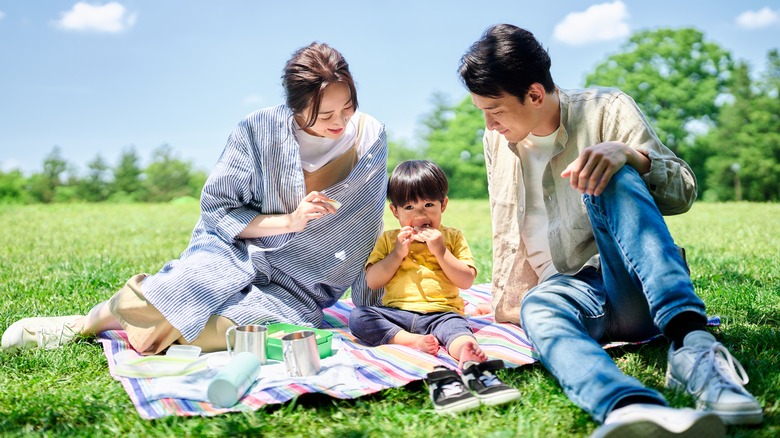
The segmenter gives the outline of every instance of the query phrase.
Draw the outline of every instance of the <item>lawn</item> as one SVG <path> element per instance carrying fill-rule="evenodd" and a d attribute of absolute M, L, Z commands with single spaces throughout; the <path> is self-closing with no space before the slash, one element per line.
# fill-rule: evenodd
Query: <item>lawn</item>
<path fill-rule="evenodd" d="M 326 396 L 306 395 L 286 404 L 269 406 L 256 412 L 204 418 L 171 417 L 153 421 L 141 420 L 122 386 L 110 377 L 100 344 L 85 339 L 56 350 L 0 351 L 0 435 L 155 436 L 233 436 L 237 435 L 323 437 L 524 437 L 587 436 L 596 425 L 565 397 L 549 374 L 540 365 L 502 371 L 499 376 L 523 392 L 522 401 L 498 407 L 486 407 L 450 418 L 439 416 L 432 410 L 424 384 L 419 382 L 353 400 L 336 400 Z M 139 272 L 154 272 L 184 249 L 199 212 L 197 203 L 180 204 L 0 206 L 0 332 L 16 320 L 25 316 L 84 314 L 94 304 L 111 296 L 132 275 Z M 765 420 L 761 428 L 729 428 L 734 436 L 780 436 L 780 205 L 737 203 L 697 203 L 689 214 L 666 218 L 676 241 L 687 249 L 694 283 L 710 314 L 721 315 L 723 324 L 713 332 L 745 366 L 751 379 L 747 387 L 764 406 Z M 491 262 L 490 223 L 487 201 L 451 201 L 444 217 L 444 224 L 461 228 L 469 241 L 480 271 L 477 282 L 489 282 Z M 691 405 L 691 399 L 663 388 L 668 343 L 661 340 L 642 346 L 610 350 L 621 367 L 650 386 L 661 390 L 675 407 Z M 390 227 L 397 224 L 390 214 L 385 216 Z"/>

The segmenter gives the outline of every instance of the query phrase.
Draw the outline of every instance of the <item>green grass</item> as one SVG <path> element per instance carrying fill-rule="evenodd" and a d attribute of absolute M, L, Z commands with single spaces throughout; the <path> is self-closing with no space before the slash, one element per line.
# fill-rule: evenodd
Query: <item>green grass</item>
<path fill-rule="evenodd" d="M 251 413 L 230 414 L 207 418 L 171 417 L 153 421 L 141 420 L 121 384 L 111 379 L 101 347 L 91 340 L 82 340 L 55 350 L 0 351 L 0 435 L 157 436 L 207 436 L 398 437 L 552 437 L 586 436 L 596 427 L 590 418 L 569 401 L 549 374 L 539 365 L 500 372 L 501 378 L 523 391 L 522 401 L 499 407 L 484 408 L 450 418 L 437 415 L 432 411 L 424 385 L 419 382 L 353 400 L 338 400 L 318 395 L 307 395 L 283 405 L 273 405 Z M 0 207 L 0 332 L 22 316 L 83 314 L 94 304 L 110 297 L 133 273 L 154 272 L 184 249 L 198 214 L 198 204 L 176 205 L 68 205 Z M 762 428 L 729 428 L 729 433 L 738 436 L 780 436 L 779 396 L 780 384 L 780 205 L 762 204 L 696 204 L 688 215 L 666 218 L 678 243 L 687 248 L 696 290 L 708 305 L 709 313 L 723 316 L 723 326 L 713 331 L 746 367 L 751 379 L 748 388 L 766 408 Z M 491 265 L 490 222 L 487 201 L 451 201 L 443 223 L 463 229 L 479 264 L 478 282 L 489 282 Z M 661 390 L 675 406 L 689 406 L 691 399 L 663 388 L 667 345 L 663 340 L 645 346 L 610 350 L 621 367 L 650 386 Z M 388 227 L 398 225 L 388 214 Z"/>

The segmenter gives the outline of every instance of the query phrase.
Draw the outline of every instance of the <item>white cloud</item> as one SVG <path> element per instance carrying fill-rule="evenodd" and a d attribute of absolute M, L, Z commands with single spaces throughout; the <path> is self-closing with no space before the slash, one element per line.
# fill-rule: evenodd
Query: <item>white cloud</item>
<path fill-rule="evenodd" d="M 12 172 L 10 171 L 21 169 L 21 163 L 17 160 L 13 158 L 10 158 L 0 162 L 0 170 L 6 172 Z M 0 15 L 0 18 L 2 18 L 2 15 Z"/>
<path fill-rule="evenodd" d="M 629 35 L 630 29 L 626 21 L 629 15 L 625 4 L 620 0 L 609 3 L 604 3 L 591 6 L 583 12 L 571 12 L 559 23 L 554 28 L 554 38 L 564 43 L 572 45 L 584 45 L 589 43 L 623 38 Z"/>
<path fill-rule="evenodd" d="M 97 5 L 92 5 L 82 2 L 75 4 L 71 10 L 62 13 L 62 17 L 54 24 L 58 27 L 64 30 L 75 31 L 89 31 L 111 33 L 118 33 L 126 30 L 134 25 L 136 18 L 136 14 L 130 12 L 122 5 L 115 2 L 111 2 L 101 6 Z"/>
<path fill-rule="evenodd" d="M 780 23 L 780 13 L 767 7 L 765 7 L 757 11 L 746 11 L 737 16 L 735 20 L 738 25 L 743 28 L 750 29 L 761 28 Z"/>
<path fill-rule="evenodd" d="M 1 11 L 0 12 L 0 20 L 1 20 L 5 17 L 5 13 Z"/>

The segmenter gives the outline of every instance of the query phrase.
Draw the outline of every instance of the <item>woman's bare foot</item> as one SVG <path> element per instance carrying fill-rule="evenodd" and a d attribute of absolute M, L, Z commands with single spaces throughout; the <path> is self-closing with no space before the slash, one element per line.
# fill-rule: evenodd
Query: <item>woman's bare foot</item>
<path fill-rule="evenodd" d="M 467 342 L 463 347 L 460 354 L 458 369 L 462 369 L 465 363 L 470 362 L 475 362 L 479 363 L 484 362 L 488 360 L 488 356 L 484 352 L 476 343 L 472 342 Z"/>
<path fill-rule="evenodd" d="M 392 344 L 403 345 L 420 350 L 421 351 L 430 354 L 436 354 L 440 346 L 438 341 L 432 334 L 422 335 L 401 331 L 393 337 L 393 339 L 389 342 Z"/>

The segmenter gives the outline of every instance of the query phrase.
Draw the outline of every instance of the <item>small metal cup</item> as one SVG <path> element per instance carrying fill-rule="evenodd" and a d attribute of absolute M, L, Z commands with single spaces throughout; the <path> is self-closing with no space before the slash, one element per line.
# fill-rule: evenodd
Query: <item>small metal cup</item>
<path fill-rule="evenodd" d="M 289 333 L 281 338 L 283 355 L 288 374 L 292 377 L 304 377 L 318 374 L 321 368 L 319 353 L 318 351 L 315 332 L 307 330 Z"/>
<path fill-rule="evenodd" d="M 259 359 L 261 364 L 266 364 L 267 360 L 266 344 L 267 340 L 267 326 L 252 324 L 254 325 L 233 326 L 229 327 L 226 332 L 226 337 L 227 351 L 232 355 L 241 352 L 248 352 L 253 354 Z M 231 332 L 235 332 L 235 340 L 234 347 L 231 340 Z"/>

